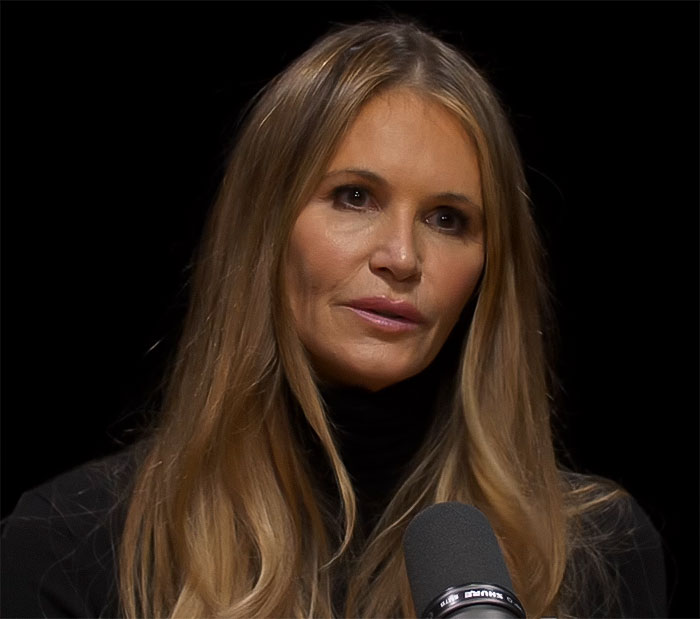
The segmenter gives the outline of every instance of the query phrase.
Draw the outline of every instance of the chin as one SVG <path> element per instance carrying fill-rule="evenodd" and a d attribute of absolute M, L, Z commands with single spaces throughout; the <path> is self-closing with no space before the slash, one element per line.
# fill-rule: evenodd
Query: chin
<path fill-rule="evenodd" d="M 327 378 L 332 383 L 358 387 L 375 392 L 401 382 L 421 372 L 425 366 L 413 367 L 387 368 L 384 366 L 376 369 L 376 371 L 369 371 L 366 365 L 363 367 L 356 367 L 341 369 L 332 376 Z"/>
<path fill-rule="evenodd" d="M 358 387 L 371 391 L 377 391 L 401 382 L 418 374 L 428 367 L 434 358 L 432 351 L 418 350 L 414 347 L 409 350 L 394 346 L 391 350 L 362 347 L 338 346 L 334 349 L 322 349 L 310 352 L 310 361 L 320 381 L 332 385 Z"/>

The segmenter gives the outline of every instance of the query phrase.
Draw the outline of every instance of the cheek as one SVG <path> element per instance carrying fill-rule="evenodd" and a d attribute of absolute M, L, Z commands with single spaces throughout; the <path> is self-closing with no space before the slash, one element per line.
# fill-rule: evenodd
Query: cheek
<path fill-rule="evenodd" d="M 315 223 L 303 210 L 294 226 L 290 239 L 287 261 L 286 275 L 288 290 L 293 302 L 298 301 L 319 285 L 318 278 L 322 271 L 318 268 L 325 258 L 327 251 L 322 234 L 314 233 Z"/>
<path fill-rule="evenodd" d="M 294 227 L 290 240 L 287 258 L 286 275 L 287 291 L 298 319 L 303 314 L 308 318 L 314 307 L 314 302 L 322 295 L 332 292 L 343 279 L 343 265 L 348 264 L 350 251 L 336 237 L 329 233 L 326 226 L 315 217 L 302 213 Z"/>
<path fill-rule="evenodd" d="M 316 292 L 323 285 L 318 280 L 319 270 L 317 265 L 320 261 L 318 253 L 314 251 L 308 251 L 296 239 L 290 243 L 286 268 L 286 279 L 287 292 L 295 319 L 298 324 L 308 320 L 309 306 L 310 299 L 314 297 Z"/>
<path fill-rule="evenodd" d="M 461 313 L 464 307 L 471 297 L 482 273 L 484 262 L 483 250 L 479 247 L 470 251 L 456 259 L 446 260 L 436 267 L 434 278 L 434 294 L 440 307 L 441 314 L 445 319 L 444 328 L 451 329 Z"/>

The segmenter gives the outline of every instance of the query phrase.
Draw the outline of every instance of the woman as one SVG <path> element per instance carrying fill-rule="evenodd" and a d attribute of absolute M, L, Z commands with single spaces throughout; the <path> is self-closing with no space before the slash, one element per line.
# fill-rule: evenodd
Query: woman
<path fill-rule="evenodd" d="M 663 571 L 658 536 L 634 502 L 610 483 L 565 473 L 557 466 L 550 430 L 549 380 L 545 353 L 546 289 L 519 156 L 508 122 L 490 86 L 459 53 L 411 23 L 364 23 L 338 30 L 317 43 L 270 84 L 252 105 L 238 138 L 208 226 L 194 278 L 192 303 L 158 424 L 133 452 L 62 477 L 24 497 L 5 527 L 5 615 L 21 615 L 30 608 L 47 615 L 202 616 L 415 616 L 400 546 L 405 527 L 422 508 L 445 500 L 474 504 L 486 514 L 497 534 L 518 595 L 529 615 L 634 616 L 664 614 Z"/>

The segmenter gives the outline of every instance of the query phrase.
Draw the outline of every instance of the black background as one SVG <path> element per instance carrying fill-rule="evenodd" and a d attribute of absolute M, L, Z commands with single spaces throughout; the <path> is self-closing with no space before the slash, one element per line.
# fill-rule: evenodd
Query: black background
<path fill-rule="evenodd" d="M 538 220 L 548 249 L 561 332 L 559 372 L 564 388 L 558 429 L 576 468 L 617 479 L 641 502 L 668 544 L 672 616 L 698 616 L 698 4 L 694 2 L 284 3 L 2 2 L 2 514 L 9 513 L 22 491 L 85 460 L 114 451 L 139 421 L 176 339 L 186 302 L 188 266 L 243 104 L 333 23 L 400 14 L 417 16 L 444 38 L 463 48 L 485 71 L 505 101 L 521 143 Z"/>

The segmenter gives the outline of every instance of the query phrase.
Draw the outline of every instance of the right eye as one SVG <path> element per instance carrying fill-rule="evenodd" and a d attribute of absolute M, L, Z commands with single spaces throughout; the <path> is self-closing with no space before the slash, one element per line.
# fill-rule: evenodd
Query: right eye
<path fill-rule="evenodd" d="M 369 208 L 372 202 L 370 192 L 363 187 L 352 185 L 346 185 L 335 188 L 333 192 L 333 197 L 334 205 L 341 208 L 354 209 L 362 209 Z"/>

